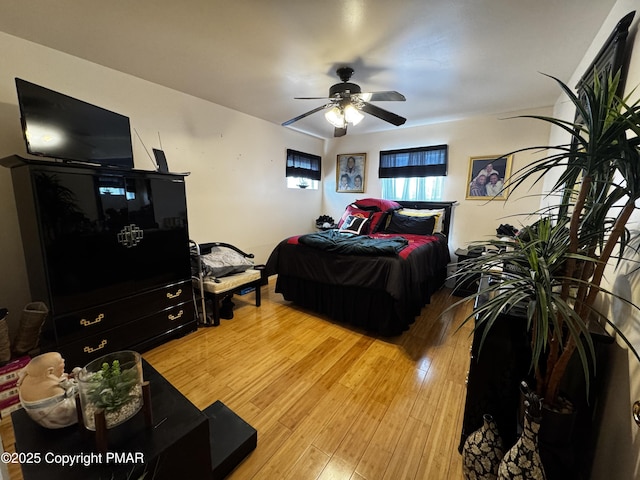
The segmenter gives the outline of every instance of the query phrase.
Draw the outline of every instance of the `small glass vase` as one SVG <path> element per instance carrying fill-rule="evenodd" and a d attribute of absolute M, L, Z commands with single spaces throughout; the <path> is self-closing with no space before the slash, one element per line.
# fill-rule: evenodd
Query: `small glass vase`
<path fill-rule="evenodd" d="M 498 480 L 509 480 L 513 479 L 524 480 L 546 480 L 546 476 L 542 464 L 538 447 L 538 434 L 540 427 L 540 418 L 534 417 L 525 412 L 523 431 L 520 437 L 514 445 L 505 455 L 499 466 L 498 473 Z"/>
<path fill-rule="evenodd" d="M 138 413 L 143 405 L 142 388 L 143 377 L 140 353 L 132 351 L 119 351 L 104 356 L 92 361 L 81 370 L 78 376 L 78 383 L 81 407 L 85 427 L 89 430 L 95 431 L 95 412 L 100 409 L 104 411 L 107 428 L 112 428 L 124 422 Z"/>
<path fill-rule="evenodd" d="M 497 477 L 498 467 L 504 454 L 503 443 L 498 431 L 497 426 L 492 416 L 488 414 L 483 414 L 483 424 L 479 429 L 468 436 L 463 446 L 462 456 L 463 462 L 463 473 L 465 480 L 495 480 Z"/>

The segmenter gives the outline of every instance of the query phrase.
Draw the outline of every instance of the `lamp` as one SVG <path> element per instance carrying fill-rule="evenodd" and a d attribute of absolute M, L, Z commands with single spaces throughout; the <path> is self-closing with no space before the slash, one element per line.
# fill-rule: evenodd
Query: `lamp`
<path fill-rule="evenodd" d="M 359 112 L 351 103 L 344 108 L 344 114 L 345 122 L 352 123 L 355 127 L 365 116 Z"/>
<path fill-rule="evenodd" d="M 353 125 L 357 125 L 365 116 L 359 112 L 357 108 L 350 103 L 349 103 L 344 106 L 340 105 L 336 105 L 325 113 L 325 117 L 330 124 L 337 128 L 345 128 L 349 122 Z"/>
<path fill-rule="evenodd" d="M 344 113 L 339 106 L 335 106 L 329 110 L 325 113 L 325 117 L 330 124 L 337 128 L 344 128 L 346 125 Z"/>

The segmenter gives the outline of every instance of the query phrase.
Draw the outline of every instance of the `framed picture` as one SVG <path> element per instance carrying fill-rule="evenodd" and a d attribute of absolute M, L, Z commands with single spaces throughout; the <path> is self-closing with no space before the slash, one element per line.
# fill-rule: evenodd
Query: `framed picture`
<path fill-rule="evenodd" d="M 500 200 L 506 200 L 507 196 L 507 191 L 503 188 L 506 180 L 511 175 L 512 161 L 512 155 L 507 156 L 487 156 L 471 157 L 469 165 L 469 173 L 466 191 L 466 199 L 472 200 L 481 199 L 487 200 L 491 199 Z"/>
<path fill-rule="evenodd" d="M 340 193 L 363 193 L 365 190 L 365 177 L 366 153 L 357 153 L 355 154 L 341 154 L 337 155 L 336 177 L 336 191 Z"/>

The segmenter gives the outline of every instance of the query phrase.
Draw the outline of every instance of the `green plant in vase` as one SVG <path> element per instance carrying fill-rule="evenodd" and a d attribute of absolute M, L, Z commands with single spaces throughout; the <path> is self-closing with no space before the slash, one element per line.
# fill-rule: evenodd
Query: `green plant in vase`
<path fill-rule="evenodd" d="M 121 408 L 125 403 L 132 401 L 132 394 L 138 383 L 138 373 L 134 367 L 124 371 L 121 371 L 119 360 L 114 360 L 110 366 L 107 362 L 102 364 L 102 369 L 94 374 L 91 380 L 93 386 L 89 389 L 88 394 L 89 400 L 98 408 L 104 409 L 109 412 Z"/>
<path fill-rule="evenodd" d="M 79 391 L 85 426 L 90 430 L 95 430 L 95 415 L 98 410 L 104 411 L 107 428 L 115 426 L 123 422 L 137 413 L 142 406 L 142 379 L 141 358 L 137 352 L 123 351 L 107 355 L 95 360 L 82 369 L 79 376 Z"/>

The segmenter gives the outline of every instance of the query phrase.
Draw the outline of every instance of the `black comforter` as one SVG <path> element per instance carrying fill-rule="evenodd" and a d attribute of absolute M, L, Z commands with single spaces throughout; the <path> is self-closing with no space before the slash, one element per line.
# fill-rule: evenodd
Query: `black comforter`
<path fill-rule="evenodd" d="M 336 230 L 328 230 L 328 231 L 305 235 L 299 237 L 298 242 L 305 245 L 325 251 L 341 254 L 352 255 L 396 255 L 409 244 L 408 240 L 402 237 L 382 238 L 374 238 L 364 235 L 354 235 L 342 233 Z"/>

